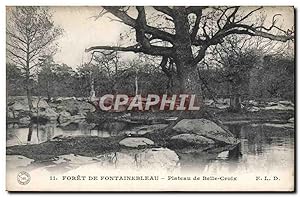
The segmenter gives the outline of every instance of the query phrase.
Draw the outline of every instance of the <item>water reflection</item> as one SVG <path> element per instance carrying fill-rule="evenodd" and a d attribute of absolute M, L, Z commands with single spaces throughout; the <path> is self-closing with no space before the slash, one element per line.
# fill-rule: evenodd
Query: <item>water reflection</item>
<path fill-rule="evenodd" d="M 239 172 L 248 173 L 254 172 L 261 170 L 267 173 L 276 170 L 284 171 L 285 170 L 289 171 L 293 169 L 294 161 L 294 129 L 286 129 L 269 127 L 262 124 L 260 125 L 230 125 L 229 128 L 235 136 L 239 138 L 241 142 L 240 144 L 232 148 L 228 148 L 228 150 L 221 151 L 205 152 L 190 151 L 187 153 L 182 153 L 181 150 L 176 151 L 180 157 L 181 169 L 186 172 L 194 172 L 196 171 L 204 173 L 218 173 L 216 172 L 229 173 Z"/>
<path fill-rule="evenodd" d="M 289 170 L 293 169 L 294 161 L 294 130 L 280 127 L 272 127 L 261 124 L 249 124 L 247 125 L 228 125 L 229 129 L 236 137 L 240 139 L 241 143 L 236 146 L 217 147 L 209 149 L 187 149 L 173 150 L 177 154 L 179 159 L 178 164 L 171 166 L 176 167 L 180 166 L 180 171 L 186 173 L 192 172 L 207 173 L 230 173 L 239 172 L 248 173 L 255 172 L 259 169 L 267 173 L 276 170 Z M 154 169 L 160 166 L 166 166 L 168 155 L 159 153 L 154 150 L 123 150 L 119 152 L 110 153 L 91 158 L 74 155 L 60 156 L 58 160 L 63 162 L 52 162 L 35 164 L 36 162 L 31 163 L 28 167 L 32 168 L 33 166 L 38 167 L 49 166 L 46 168 L 52 171 L 59 167 L 65 166 L 69 170 L 85 165 L 90 165 L 89 160 L 93 162 L 94 167 L 103 169 L 109 166 L 116 169 L 129 168 L 137 170 L 146 166 Z M 36 125 L 32 124 L 29 128 L 18 128 L 17 125 L 9 125 L 7 135 L 7 146 L 31 143 L 39 143 L 47 141 L 57 136 L 76 136 L 80 135 L 89 136 L 108 137 L 123 134 L 123 131 L 113 130 L 113 127 L 109 130 L 100 130 L 104 128 L 85 123 L 83 124 L 76 124 L 60 127 L 54 124 L 42 125 Z M 117 125 L 120 128 L 124 126 Z"/>
<path fill-rule="evenodd" d="M 124 134 L 125 130 L 117 130 L 121 128 L 117 123 L 112 124 L 115 126 L 110 126 L 109 128 L 101 126 L 96 126 L 95 124 L 81 123 L 72 123 L 63 126 L 55 124 L 43 124 L 45 125 L 37 124 L 31 124 L 26 128 L 19 128 L 17 124 L 11 124 L 7 126 L 7 146 L 20 145 L 33 144 L 37 144 L 48 141 L 56 137 L 82 136 L 90 136 L 107 137 L 116 136 Z"/>

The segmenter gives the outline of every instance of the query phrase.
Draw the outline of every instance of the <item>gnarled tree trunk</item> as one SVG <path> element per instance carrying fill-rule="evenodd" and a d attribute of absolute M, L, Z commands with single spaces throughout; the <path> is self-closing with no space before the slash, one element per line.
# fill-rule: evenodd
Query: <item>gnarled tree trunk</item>
<path fill-rule="evenodd" d="M 184 7 L 174 7 L 174 15 L 177 15 L 174 18 L 175 29 L 176 31 L 174 47 L 175 51 L 174 61 L 177 69 L 177 77 L 179 88 L 180 93 L 195 94 L 200 95 L 199 87 L 197 83 L 198 79 L 196 70 L 196 66 L 192 63 L 194 58 L 193 57 L 192 49 L 191 48 L 192 42 L 190 34 L 189 35 L 190 28 L 187 16 L 188 14 Z"/>

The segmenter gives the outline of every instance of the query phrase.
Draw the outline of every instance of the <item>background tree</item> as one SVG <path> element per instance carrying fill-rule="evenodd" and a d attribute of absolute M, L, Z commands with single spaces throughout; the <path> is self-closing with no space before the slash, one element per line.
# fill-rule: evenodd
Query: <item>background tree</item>
<path fill-rule="evenodd" d="M 198 69 L 204 75 L 199 74 L 200 81 L 204 88 L 204 95 L 210 98 L 217 97 L 230 98 L 230 109 L 238 112 L 241 108 L 241 101 L 244 99 L 282 98 L 292 100 L 294 99 L 288 95 L 293 95 L 293 74 L 294 62 L 292 57 L 293 55 L 286 52 L 293 52 L 292 46 L 286 43 L 275 42 L 271 40 L 267 40 L 257 37 L 254 39 L 248 36 L 243 36 L 231 35 L 226 38 L 223 43 L 216 46 L 209 50 L 204 60 L 199 64 Z"/>
<path fill-rule="evenodd" d="M 29 108 L 31 111 L 33 107 L 32 102 L 32 86 L 31 80 L 34 76 L 34 70 L 45 61 L 45 57 L 52 56 L 56 52 L 57 48 L 55 41 L 62 33 L 62 29 L 55 26 L 52 20 L 52 16 L 48 8 L 42 7 L 23 6 L 21 7 L 9 7 L 7 14 L 7 25 L 6 32 L 7 36 L 6 49 L 9 60 L 17 65 L 25 75 L 26 80 L 25 82 Z"/>
<path fill-rule="evenodd" d="M 70 67 L 65 64 L 58 64 L 54 62 L 52 58 L 51 58 L 46 61 L 43 62 L 40 66 L 40 68 L 38 74 L 38 79 L 39 85 L 40 95 L 47 96 L 49 102 L 53 97 L 66 96 L 77 96 L 77 91 L 75 92 L 77 88 L 73 85 L 75 80 L 76 80 L 76 74 L 74 70 Z"/>
<path fill-rule="evenodd" d="M 208 7 L 204 6 L 198 7 L 163 7 L 159 6 L 149 7 L 109 7 L 105 6 L 104 9 L 98 17 L 108 13 L 117 18 L 116 21 L 123 23 L 132 28 L 134 31 L 135 42 L 127 46 L 92 46 L 85 51 L 101 51 L 105 50 L 129 52 L 142 53 L 149 55 L 162 57 L 160 65 L 164 72 L 169 74 L 167 64 L 174 64 L 175 75 L 173 77 L 174 81 L 174 85 L 178 87 L 179 92 L 194 92 L 199 91 L 197 81 L 198 78 L 196 70 L 197 65 L 205 56 L 206 52 L 209 47 L 217 45 L 223 42 L 225 37 L 232 35 L 243 35 L 258 36 L 278 41 L 285 42 L 294 38 L 293 32 L 290 30 L 285 31 L 276 26 L 275 14 L 271 23 L 268 27 L 264 26 L 264 21 L 258 21 L 252 18 L 253 13 L 257 13 L 262 7 L 253 8 L 251 11 L 237 6 L 227 7 L 223 6 L 219 7 Z M 278 32 L 278 35 L 273 34 Z"/>
<path fill-rule="evenodd" d="M 294 102 L 294 74 L 295 66 L 294 57 L 281 55 L 264 55 L 263 58 L 263 64 L 261 64 L 259 68 L 257 68 L 258 72 L 256 74 L 255 79 L 250 81 L 249 93 L 251 94 L 252 98 L 262 98 L 264 99 L 269 98 L 286 99 L 290 100 Z"/>
<path fill-rule="evenodd" d="M 117 53 L 113 51 L 114 52 L 108 53 L 97 53 L 93 54 L 91 61 L 89 63 L 81 65 L 77 70 L 78 74 L 78 79 L 80 82 L 83 91 L 85 90 L 84 96 L 91 90 L 91 83 L 93 83 L 95 91 L 97 96 L 101 96 L 105 94 L 115 94 L 119 93 L 133 95 L 138 91 L 139 94 L 156 93 L 164 93 L 166 86 L 166 77 L 159 67 L 146 60 L 142 55 L 137 58 L 130 59 L 121 59 Z"/>
<path fill-rule="evenodd" d="M 212 58 L 209 62 L 218 69 L 216 70 L 218 71 L 214 77 L 209 79 L 203 79 L 207 82 L 216 80 L 220 83 L 224 83 L 226 91 L 223 93 L 223 97 L 230 97 L 230 110 L 237 112 L 241 110 L 241 106 L 242 96 L 248 95 L 249 89 L 250 72 L 256 65 L 260 64 L 259 50 L 257 48 L 251 47 L 246 43 L 250 40 L 246 38 L 240 38 L 234 35 L 231 35 L 224 39 L 224 41 L 222 44 L 215 46 L 212 52 Z M 208 65 L 206 61 L 203 62 Z M 202 79 L 200 75 L 198 76 Z"/>
<path fill-rule="evenodd" d="M 105 77 L 106 79 L 106 85 L 111 93 L 116 94 L 118 90 L 118 84 L 119 76 L 121 73 L 124 65 L 120 63 L 119 59 L 120 59 L 119 55 L 117 52 L 111 51 L 113 52 L 105 53 L 98 53 L 92 56 L 92 59 L 90 65 L 92 67 L 92 71 L 90 79 L 91 83 L 95 84 L 99 84 L 99 80 L 103 81 L 103 77 Z M 101 72 L 103 76 L 98 76 L 98 77 L 93 74 L 95 72 L 97 72 L 97 70 Z"/>
<path fill-rule="evenodd" d="M 6 83 L 7 87 L 6 90 L 8 95 L 11 96 L 25 95 L 26 93 L 23 87 L 25 80 L 25 78 L 21 71 L 16 65 L 11 63 L 7 63 L 6 66 Z"/>

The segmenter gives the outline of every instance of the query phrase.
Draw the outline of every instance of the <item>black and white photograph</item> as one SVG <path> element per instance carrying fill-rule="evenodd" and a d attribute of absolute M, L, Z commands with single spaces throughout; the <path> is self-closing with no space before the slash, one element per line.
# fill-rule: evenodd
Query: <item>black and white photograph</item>
<path fill-rule="evenodd" d="M 174 6 L 170 5 L 161 6 L 18 6 L 6 6 L 6 47 L 6 97 L 6 128 L 6 191 L 78 191 L 111 192 L 282 192 L 295 192 L 295 93 L 295 10 L 293 6 Z"/>

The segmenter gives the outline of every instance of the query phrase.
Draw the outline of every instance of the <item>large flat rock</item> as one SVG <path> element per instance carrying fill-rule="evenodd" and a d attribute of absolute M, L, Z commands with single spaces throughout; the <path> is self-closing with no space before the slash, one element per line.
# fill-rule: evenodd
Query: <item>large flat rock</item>
<path fill-rule="evenodd" d="M 206 138 L 206 137 L 195 134 L 181 134 L 174 136 L 170 138 L 171 143 L 177 144 L 188 145 L 188 144 L 195 145 L 203 146 L 204 145 L 214 144 L 215 143 L 214 140 Z"/>
<path fill-rule="evenodd" d="M 209 120 L 203 119 L 183 119 L 174 126 L 173 129 L 179 132 L 186 133 L 192 133 L 203 136 L 218 142 L 223 142 L 229 144 L 235 144 L 239 142 L 233 135 L 233 134 L 223 129 L 215 123 Z"/>
<path fill-rule="evenodd" d="M 127 134 L 136 134 L 143 135 L 147 133 L 156 132 L 154 131 L 160 130 L 168 126 L 167 124 L 155 124 L 151 125 L 145 125 L 139 126 L 127 131 L 124 132 Z"/>
<path fill-rule="evenodd" d="M 14 102 L 14 104 L 10 106 L 10 110 L 11 109 L 15 111 L 29 111 L 28 101 L 26 97 L 17 97 L 12 101 L 10 102 Z M 32 100 L 33 108 L 45 108 L 45 109 L 50 107 L 47 102 L 43 99 L 35 98 L 33 96 Z"/>
<path fill-rule="evenodd" d="M 120 141 L 119 144 L 126 147 L 134 148 L 138 148 L 140 146 L 144 146 L 153 145 L 154 143 L 153 141 L 147 138 L 130 137 L 128 138 L 126 138 Z"/>

